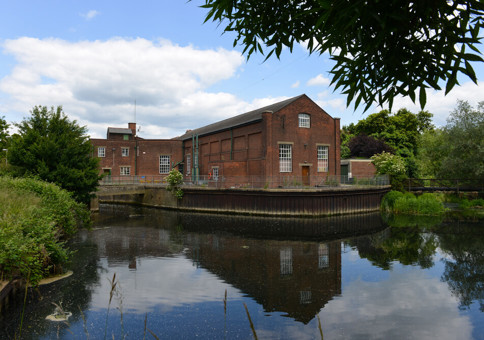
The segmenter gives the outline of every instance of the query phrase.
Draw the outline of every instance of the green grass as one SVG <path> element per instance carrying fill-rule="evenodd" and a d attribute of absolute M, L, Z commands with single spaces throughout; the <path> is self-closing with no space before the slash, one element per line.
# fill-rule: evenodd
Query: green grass
<path fill-rule="evenodd" d="M 61 189 L 56 185 L 29 178 L 13 178 L 0 175 L 0 250 L 0 273 L 3 278 L 10 278 L 18 275 L 28 280 L 34 285 L 38 283 L 40 279 L 54 273 L 62 272 L 62 265 L 69 259 L 69 252 L 64 243 L 65 239 L 74 234 L 80 224 L 89 222 L 89 213 L 85 206 L 76 202 L 67 191 Z"/>

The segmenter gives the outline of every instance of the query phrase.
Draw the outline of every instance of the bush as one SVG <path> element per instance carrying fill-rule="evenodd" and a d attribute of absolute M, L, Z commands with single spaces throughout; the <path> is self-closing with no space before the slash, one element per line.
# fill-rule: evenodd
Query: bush
<path fill-rule="evenodd" d="M 383 197 L 381 204 L 381 209 L 384 211 L 391 212 L 393 211 L 396 200 L 403 197 L 403 192 L 393 190 L 389 192 Z"/>
<path fill-rule="evenodd" d="M 404 186 L 404 182 L 407 177 L 406 174 L 405 163 L 403 159 L 399 156 L 385 152 L 380 153 L 371 157 L 372 161 L 376 168 L 377 174 L 386 174 L 390 175 L 391 183 L 393 189 L 396 190 L 403 191 Z"/>
<path fill-rule="evenodd" d="M 433 194 L 427 193 L 417 197 L 411 193 L 403 193 L 396 191 L 391 191 L 385 195 L 382 201 L 381 207 L 383 211 L 390 212 L 397 214 L 431 215 L 441 215 L 445 210 L 441 199 Z"/>
<path fill-rule="evenodd" d="M 168 191 L 172 191 L 174 195 L 177 199 L 182 199 L 183 195 L 183 191 L 179 187 L 183 182 L 183 174 L 179 171 L 176 169 L 172 169 L 169 173 L 167 177 L 165 177 L 166 182 L 167 181 L 168 185 L 167 189 Z"/>
<path fill-rule="evenodd" d="M 80 223 L 89 223 L 89 213 L 85 206 L 76 202 L 67 191 L 61 189 L 54 184 L 42 182 L 31 178 L 26 179 L 5 177 L 3 175 L 0 179 L 0 250 L 0 271 L 4 277 L 12 277 L 18 275 L 30 280 L 33 285 L 37 284 L 40 279 L 50 274 L 62 271 L 62 266 L 68 259 L 70 254 L 64 243 L 65 238 L 75 233 Z"/>

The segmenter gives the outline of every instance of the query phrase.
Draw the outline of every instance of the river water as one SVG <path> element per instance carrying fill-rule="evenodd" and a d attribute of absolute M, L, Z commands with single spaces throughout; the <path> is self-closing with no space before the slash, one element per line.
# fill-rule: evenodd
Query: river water
<path fill-rule="evenodd" d="M 378 214 L 312 219 L 286 219 L 218 216 L 116 206 L 102 206 L 91 231 L 82 229 L 70 245 L 76 252 L 70 265 L 73 275 L 63 280 L 28 291 L 22 325 L 23 294 L 19 295 L 0 316 L 0 339 L 8 339 L 20 335 L 22 339 L 186 339 L 257 339 L 322 339 L 374 339 L 484 339 L 484 222 L 442 222 L 434 218 L 382 221 Z M 66 322 L 45 320 L 56 308 L 55 303 L 71 315 Z"/>

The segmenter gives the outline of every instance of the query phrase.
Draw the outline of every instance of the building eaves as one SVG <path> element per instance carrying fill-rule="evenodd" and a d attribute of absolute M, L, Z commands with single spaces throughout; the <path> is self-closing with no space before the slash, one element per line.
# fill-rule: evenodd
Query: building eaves
<path fill-rule="evenodd" d="M 304 94 L 273 104 L 248 112 L 211 124 L 207 125 L 203 127 L 188 131 L 180 137 L 173 138 L 183 140 L 191 139 L 193 135 L 197 135 L 201 136 L 213 133 L 222 131 L 256 122 L 262 119 L 262 113 L 269 111 L 275 113 L 296 100 L 305 95 Z"/>

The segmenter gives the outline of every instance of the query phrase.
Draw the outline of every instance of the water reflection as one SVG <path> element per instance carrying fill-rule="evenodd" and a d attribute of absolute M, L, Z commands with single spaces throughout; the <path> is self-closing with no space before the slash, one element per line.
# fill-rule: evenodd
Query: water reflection
<path fill-rule="evenodd" d="M 111 206 L 104 206 L 91 231 L 81 231 L 73 244 L 78 250 L 72 264 L 75 275 L 65 280 L 29 293 L 23 335 L 24 339 L 53 338 L 102 338 L 106 329 L 109 338 L 142 339 L 144 320 L 146 315 L 148 328 L 161 338 L 252 338 L 251 331 L 243 305 L 247 304 L 259 338 L 278 339 L 309 339 L 320 338 L 316 316 L 320 316 L 325 338 L 481 338 L 484 333 L 483 293 L 484 245 L 483 224 L 446 224 L 438 226 L 412 222 L 411 226 L 387 228 L 376 214 L 304 220 L 203 215 Z M 0 319 L 0 338 L 11 338 L 18 327 L 22 304 L 20 299 Z M 54 310 L 52 303 L 62 302 L 65 309 L 73 314 L 68 324 L 53 324 L 44 318 Z M 114 272 L 118 280 L 119 294 L 114 298 L 108 316 L 110 282 Z M 223 302 L 225 290 L 228 298 L 226 313 Z M 350 238 L 338 239 L 340 233 Z"/>

